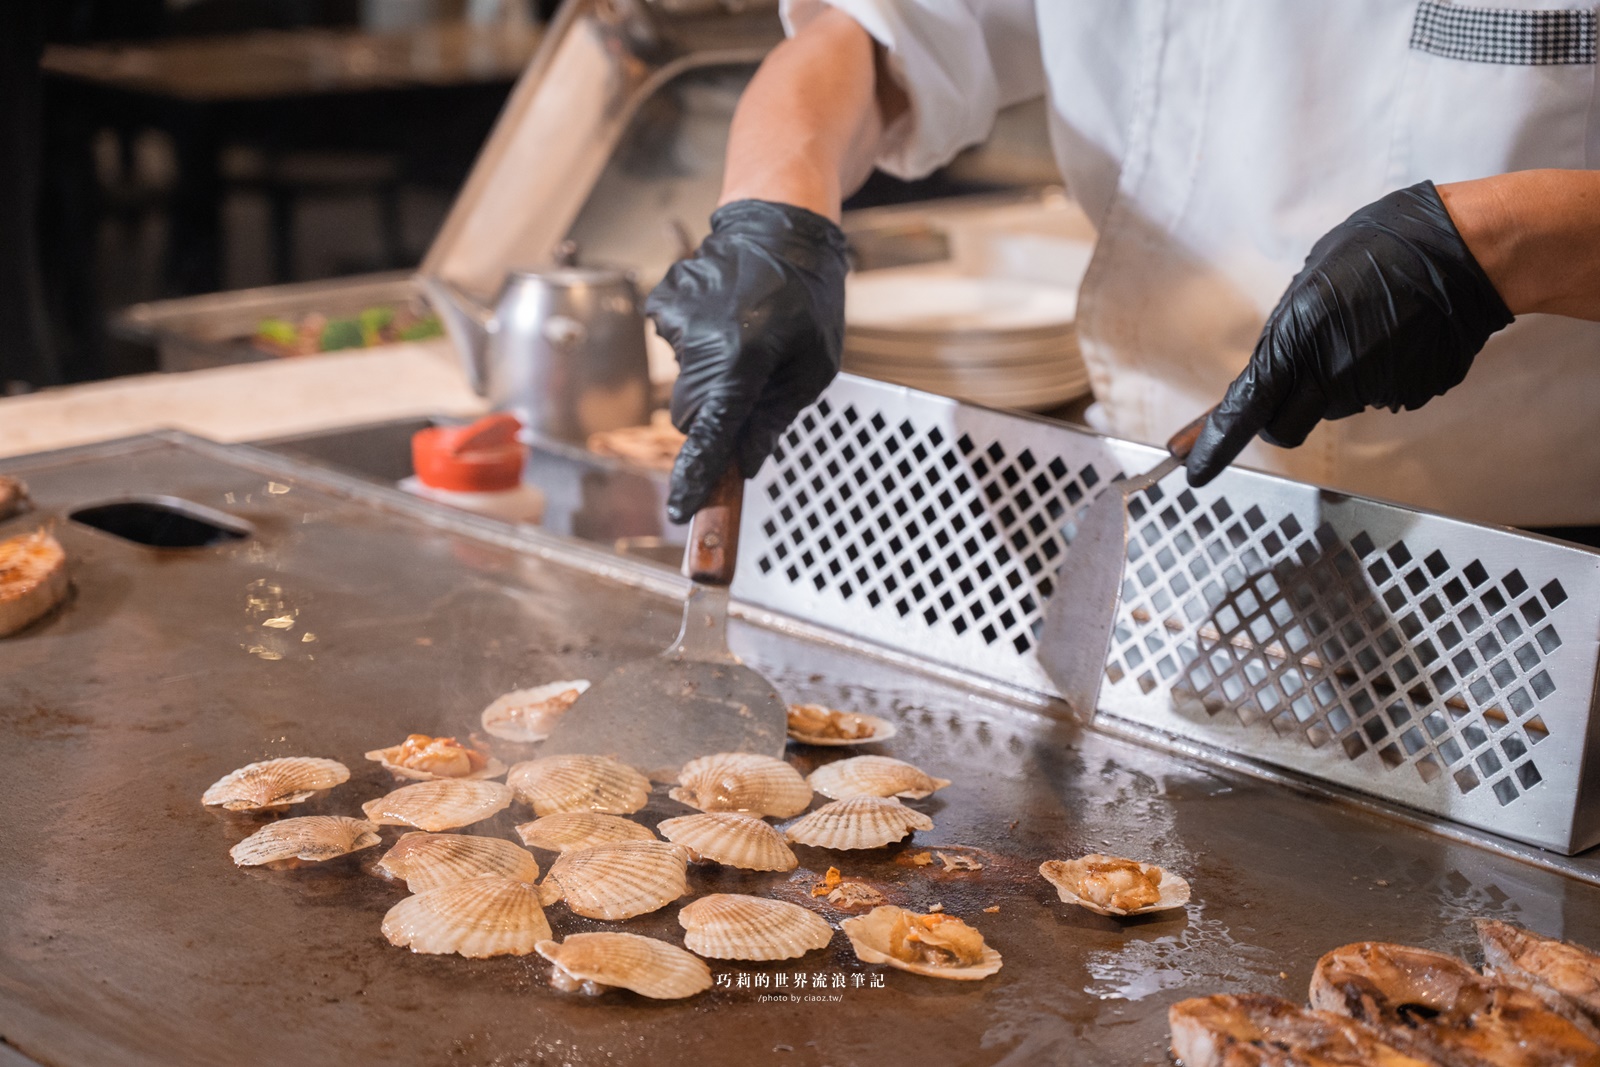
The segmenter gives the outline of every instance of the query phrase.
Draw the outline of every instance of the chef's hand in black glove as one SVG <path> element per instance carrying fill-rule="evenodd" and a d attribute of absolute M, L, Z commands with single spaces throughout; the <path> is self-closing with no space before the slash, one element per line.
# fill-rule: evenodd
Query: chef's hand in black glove
<path fill-rule="evenodd" d="M 1246 369 L 1230 386 L 1186 461 L 1190 483 L 1200 486 L 1215 477 L 1257 435 L 1279 446 L 1298 447 L 1319 420 L 1344 418 L 1371 407 L 1415 409 L 1461 382 L 1489 336 L 1512 321 L 1512 314 L 1460 236 L 1432 182 L 1425 182 L 1393 193 L 1360 210 L 1319 240 L 1268 320 Z"/>
<path fill-rule="evenodd" d="M 722 206 L 711 217 L 712 231 L 693 256 L 674 264 L 644 305 L 661 336 L 673 345 L 680 368 L 671 403 L 672 422 L 688 435 L 674 466 L 668 500 L 668 516 L 676 523 L 686 522 L 698 511 L 731 460 L 747 478 L 754 476 L 794 417 L 820 394 L 839 371 L 844 323 L 845 237 L 833 222 L 804 208 L 758 200 L 740 200 Z"/>

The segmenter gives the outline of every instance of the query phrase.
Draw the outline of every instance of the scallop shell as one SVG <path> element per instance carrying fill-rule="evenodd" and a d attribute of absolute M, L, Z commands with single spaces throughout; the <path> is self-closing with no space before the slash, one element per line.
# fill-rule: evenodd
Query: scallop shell
<path fill-rule="evenodd" d="M 1085 873 L 1086 863 L 1118 858 L 1089 853 L 1077 860 L 1064 861 L 1054 860 L 1044 862 L 1039 868 L 1040 874 L 1056 888 L 1059 898 L 1064 902 L 1075 904 L 1102 915 L 1124 917 L 1186 906 L 1190 898 L 1190 887 L 1186 880 L 1171 872 L 1150 864 L 1138 863 L 1143 870 L 1159 872 L 1160 878 L 1158 889 L 1160 896 L 1158 902 L 1131 909 L 1125 909 L 1101 904 L 1079 895 L 1078 886 Z"/>
<path fill-rule="evenodd" d="M 758 871 L 789 871 L 799 866 L 797 858 L 776 829 L 756 816 L 733 812 L 714 812 L 665 819 L 658 826 L 659 833 L 668 840 L 687 847 L 691 852 L 691 858 L 703 859 L 729 866 Z"/>
<path fill-rule="evenodd" d="M 581 811 L 557 813 L 517 825 L 516 829 L 523 842 L 530 847 L 563 853 L 594 846 L 632 840 L 658 840 L 649 827 L 625 818 L 594 812 Z"/>
<path fill-rule="evenodd" d="M 403 743 L 385 748 L 369 751 L 364 754 L 366 759 L 378 762 L 397 777 L 424 781 L 450 778 L 461 779 L 487 779 L 498 778 L 506 772 L 507 766 L 494 756 L 487 756 L 486 766 L 463 775 L 447 775 L 408 766 L 395 762 L 404 747 Z M 455 740 L 446 738 L 442 740 Z"/>
<path fill-rule="evenodd" d="M 809 776 L 808 782 L 815 791 L 833 799 L 842 799 L 853 796 L 902 797 L 921 799 L 950 784 L 949 780 L 930 776 L 910 763 L 884 756 L 864 755 L 843 759 L 820 767 Z"/>
<path fill-rule="evenodd" d="M 802 906 L 789 902 L 741 894 L 712 894 L 694 901 L 680 910 L 678 919 L 685 932 L 685 945 L 700 956 L 719 959 L 762 960 L 792 959 L 828 946 L 834 931 L 822 917 Z"/>
<path fill-rule="evenodd" d="M 205 791 L 201 801 L 208 806 L 219 805 L 231 811 L 280 810 L 348 780 L 350 773 L 345 765 L 334 760 L 309 757 L 286 757 L 248 764 L 221 778 Z"/>
<path fill-rule="evenodd" d="M 342 816 L 308 816 L 282 820 L 269 824 L 233 846 L 229 853 L 238 866 L 298 866 L 302 862 L 324 861 L 380 844 L 380 838 L 374 823 Z"/>
<path fill-rule="evenodd" d="M 536 881 L 541 870 L 530 853 L 507 840 L 481 836 L 411 832 L 403 835 L 375 866 L 384 877 L 404 880 L 412 893 L 419 893 L 476 877 L 495 875 L 529 883 Z"/>
<path fill-rule="evenodd" d="M 526 955 L 552 934 L 536 887 L 514 879 L 487 874 L 406 897 L 387 912 L 381 928 L 390 943 L 419 953 L 442 954 L 456 953 L 473 959 L 505 955 Z"/>
<path fill-rule="evenodd" d="M 564 812 L 587 811 L 618 815 L 632 814 L 647 805 L 651 786 L 648 779 L 633 768 L 607 757 L 592 755 L 560 755 L 518 763 L 510 769 L 507 780 L 519 800 L 532 806 L 536 814 L 543 816 Z"/>
<path fill-rule="evenodd" d="M 667 942 L 634 934 L 615 932 L 596 932 L 570 935 L 564 942 L 542 941 L 536 946 L 538 953 L 553 964 L 552 985 L 570 991 L 579 989 L 594 995 L 609 987 L 622 987 L 652 999 L 678 999 L 702 992 L 713 984 L 710 969 L 702 960 Z"/>
<path fill-rule="evenodd" d="M 401 787 L 382 797 L 363 804 L 363 809 L 369 819 L 381 825 L 410 825 L 426 831 L 440 831 L 464 826 L 484 820 L 509 806 L 513 795 L 511 789 L 501 783 L 481 780 L 439 779 Z"/>
<path fill-rule="evenodd" d="M 933 822 L 927 815 L 907 807 L 896 799 L 865 796 L 856 796 L 832 802 L 797 820 L 786 829 L 785 838 L 802 845 L 839 850 L 867 849 L 881 847 L 900 840 L 914 830 L 927 831 L 933 829 Z"/>
<path fill-rule="evenodd" d="M 589 680 L 559 681 L 536 687 L 511 691 L 495 699 L 480 715 L 483 729 L 493 736 L 515 742 L 532 743 L 545 740 L 555 725 L 577 698 L 590 687 Z"/>
<path fill-rule="evenodd" d="M 858 958 L 867 963 L 883 964 L 920 975 L 953 980 L 977 980 L 998 972 L 1002 963 L 1000 952 L 984 944 L 979 961 L 965 966 L 945 965 L 905 960 L 890 954 L 891 932 L 901 916 L 914 914 L 893 905 L 882 905 L 864 915 L 846 919 L 841 924 Z"/>
<path fill-rule="evenodd" d="M 878 716 L 843 711 L 812 704 L 790 705 L 788 720 L 788 737 L 796 741 L 815 746 L 850 746 L 877 743 L 897 734 L 897 727 L 891 722 Z M 817 715 L 822 715 L 835 722 L 866 731 L 862 736 L 843 737 L 828 733 L 818 733 L 808 728 L 808 720 Z"/>
<path fill-rule="evenodd" d="M 673 799 L 702 811 L 740 811 L 785 819 L 804 811 L 812 800 L 812 791 L 798 771 L 781 759 L 751 753 L 722 753 L 699 758 L 688 762 L 679 773 L 679 785 L 668 793 Z"/>
<path fill-rule="evenodd" d="M 658 909 L 687 893 L 686 868 L 688 851 L 681 846 L 660 841 L 628 841 L 564 853 L 553 863 L 546 882 L 555 881 L 569 909 L 581 916 L 618 921 Z"/>

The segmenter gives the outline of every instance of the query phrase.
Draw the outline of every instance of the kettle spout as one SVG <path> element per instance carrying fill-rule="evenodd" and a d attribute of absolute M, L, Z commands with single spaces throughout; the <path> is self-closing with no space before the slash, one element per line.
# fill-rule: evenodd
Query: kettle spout
<path fill-rule="evenodd" d="M 479 396 L 487 396 L 489 385 L 489 343 L 498 325 L 494 312 L 451 282 L 435 276 L 421 276 L 420 280 L 426 297 L 439 316 L 460 358 L 470 385 Z"/>

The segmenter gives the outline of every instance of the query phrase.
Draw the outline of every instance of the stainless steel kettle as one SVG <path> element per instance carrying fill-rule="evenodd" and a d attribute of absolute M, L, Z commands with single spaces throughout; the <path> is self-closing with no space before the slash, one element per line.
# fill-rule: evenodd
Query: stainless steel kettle
<path fill-rule="evenodd" d="M 632 273 L 614 268 L 562 266 L 543 270 L 511 271 L 490 308 L 441 277 L 423 277 L 423 287 L 459 352 L 472 387 L 497 410 L 513 410 L 534 435 L 581 443 L 593 432 L 647 423 L 650 394 L 644 323 Z"/>

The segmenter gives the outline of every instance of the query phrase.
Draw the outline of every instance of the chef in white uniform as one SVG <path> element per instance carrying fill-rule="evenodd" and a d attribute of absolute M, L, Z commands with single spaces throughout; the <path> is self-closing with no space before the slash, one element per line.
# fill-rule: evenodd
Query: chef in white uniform
<path fill-rule="evenodd" d="M 681 361 L 672 416 L 689 437 L 674 474 L 670 508 L 680 522 L 693 514 L 730 460 L 751 477 L 794 415 L 833 378 L 842 346 L 844 243 L 836 225 L 842 200 L 877 166 L 899 177 L 922 176 L 987 136 L 999 108 L 1043 94 L 1062 173 L 1098 229 L 1098 244 L 1080 294 L 1078 332 L 1095 390 L 1119 435 L 1157 442 L 1225 396 L 1188 465 L 1191 480 L 1205 481 L 1233 459 L 1321 484 L 1489 521 L 1528 525 L 1600 523 L 1600 323 L 1600 262 L 1600 170 L 1600 111 L 1595 8 L 1522 0 L 1515 9 L 1409 0 L 793 0 L 783 10 L 791 38 L 772 53 L 746 92 L 732 126 L 723 200 L 705 244 L 666 276 L 647 308 Z"/>

